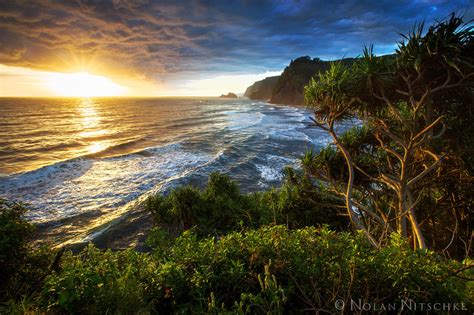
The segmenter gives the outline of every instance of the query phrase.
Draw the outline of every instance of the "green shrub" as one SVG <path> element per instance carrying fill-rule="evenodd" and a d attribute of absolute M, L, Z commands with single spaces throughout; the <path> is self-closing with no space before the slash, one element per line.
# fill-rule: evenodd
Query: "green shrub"
<path fill-rule="evenodd" d="M 241 195 L 237 185 L 226 176 L 216 173 L 210 175 L 208 184 L 205 190 L 201 191 L 196 188 L 188 186 L 183 186 L 173 190 L 167 197 L 157 195 L 149 198 L 146 203 L 146 207 L 153 215 L 154 220 L 157 225 L 166 227 L 168 231 L 178 234 L 183 231 L 192 228 L 200 235 L 219 234 L 230 230 L 234 230 L 239 228 L 240 221 L 244 220 L 251 224 L 254 219 L 250 213 L 246 213 L 246 210 L 254 208 L 252 196 Z"/>
<path fill-rule="evenodd" d="M 155 223 L 175 236 L 186 230 L 191 229 L 200 236 L 217 235 L 246 228 L 254 228 L 265 225 L 285 224 L 293 229 L 306 226 L 327 224 L 334 228 L 346 224 L 346 219 L 339 216 L 334 206 L 341 203 L 324 195 L 322 187 L 314 187 L 301 182 L 296 184 L 288 182 L 279 189 L 272 189 L 264 192 L 245 195 L 240 193 L 238 186 L 226 176 L 218 173 L 212 173 L 207 186 L 203 191 L 187 186 L 180 187 L 174 190 L 167 196 L 157 195 L 147 199 L 146 208 L 152 213 Z"/>
<path fill-rule="evenodd" d="M 393 234 L 391 243 L 382 250 L 371 247 L 363 236 L 353 236 L 347 233 L 338 233 L 325 228 L 308 227 L 291 231 L 282 225 L 241 232 L 233 232 L 220 238 L 201 238 L 189 230 L 174 240 L 174 244 L 157 254 L 138 253 L 132 251 L 102 252 L 90 246 L 78 255 L 67 254 L 63 262 L 64 266 L 62 272 L 48 276 L 42 295 L 42 305 L 52 311 L 64 311 L 70 313 L 118 313 L 141 312 L 210 313 L 271 314 L 317 310 L 335 312 L 334 304 L 337 299 L 386 303 L 400 303 L 400 299 L 412 299 L 418 303 L 429 302 L 464 302 L 468 308 L 473 302 L 466 282 L 454 276 L 453 271 L 461 267 L 460 263 L 444 260 L 431 251 L 413 251 L 397 234 Z"/>
<path fill-rule="evenodd" d="M 33 226 L 22 218 L 27 209 L 22 204 L 0 199 L 0 287 L 0 294 L 1 300 L 3 300 L 14 279 L 18 274 L 21 268 L 26 263 L 28 252 L 28 241 L 32 235 L 33 231 Z"/>
<path fill-rule="evenodd" d="M 270 222 L 274 224 L 283 224 L 290 228 L 301 228 L 307 226 L 318 226 L 327 225 L 333 229 L 342 229 L 348 225 L 346 217 L 341 215 L 338 207 L 343 201 L 326 192 L 326 188 L 321 185 L 310 185 L 305 178 L 298 175 L 293 178 L 298 181 L 295 183 L 288 182 L 279 189 L 272 189 L 259 194 L 259 208 L 261 213 L 267 213 L 267 220 L 262 224 L 267 224 Z"/>
<path fill-rule="evenodd" d="M 89 244 L 80 254 L 75 255 L 70 252 L 65 254 L 62 261 L 63 269 L 58 273 L 53 273 L 47 277 L 41 294 L 41 306 L 48 310 L 59 310 L 69 313 L 80 313 L 99 314 L 120 312 L 125 313 L 139 313 L 148 311 L 153 303 L 155 285 L 151 276 L 158 267 L 149 255 L 130 250 L 114 252 L 108 250 L 104 252 Z"/>
<path fill-rule="evenodd" d="M 51 262 L 51 250 L 44 246 L 34 248 L 30 243 L 34 235 L 34 226 L 25 220 L 24 215 L 27 209 L 23 204 L 0 199 L 0 309 L 0 313 L 17 314 L 23 314 L 35 310 L 36 291 L 42 287 L 44 278 L 49 270 L 49 266 Z"/>

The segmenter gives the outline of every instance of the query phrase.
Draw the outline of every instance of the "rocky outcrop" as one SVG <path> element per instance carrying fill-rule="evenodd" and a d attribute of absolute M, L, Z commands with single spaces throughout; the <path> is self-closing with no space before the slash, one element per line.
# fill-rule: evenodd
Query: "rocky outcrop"
<path fill-rule="evenodd" d="M 238 96 L 234 93 L 230 92 L 226 95 L 223 94 L 219 97 L 222 98 L 238 98 Z"/>
<path fill-rule="evenodd" d="M 275 104 L 304 105 L 304 87 L 312 77 L 316 76 L 319 72 L 323 72 L 330 68 L 330 61 L 324 61 L 317 58 L 312 58 L 308 56 L 303 56 L 291 61 L 289 65 L 284 70 L 273 90 L 270 102 Z M 343 63 L 349 65 L 353 63 L 355 59 L 353 58 L 347 58 L 345 59 L 337 60 Z"/>
<path fill-rule="evenodd" d="M 252 85 L 247 88 L 243 96 L 255 100 L 261 100 L 268 101 L 271 99 L 273 91 L 280 77 L 281 76 L 274 76 L 272 77 L 268 77 L 262 80 L 256 82 Z"/>

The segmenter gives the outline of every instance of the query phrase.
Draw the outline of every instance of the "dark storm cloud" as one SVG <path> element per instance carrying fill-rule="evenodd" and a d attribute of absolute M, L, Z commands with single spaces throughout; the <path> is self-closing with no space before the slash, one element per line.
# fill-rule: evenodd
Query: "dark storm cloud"
<path fill-rule="evenodd" d="M 146 0 L 128 1 L 122 0 L 100 1 L 87 0 L 69 1 L 46 0 L 42 1 L 0 1 L 0 63 L 13 65 L 55 70 L 67 69 L 79 62 L 101 64 L 104 69 L 144 75 L 161 79 L 171 75 L 178 76 L 191 73 L 254 73 L 280 69 L 291 59 L 303 55 L 329 59 L 358 55 L 364 44 L 374 44 L 378 53 L 390 53 L 399 37 L 398 32 L 407 32 L 414 23 L 423 19 L 429 24 L 436 18 L 443 18 L 453 11 L 463 14 L 469 19 L 474 15 L 471 1 L 304 1 L 158 1 Z"/>

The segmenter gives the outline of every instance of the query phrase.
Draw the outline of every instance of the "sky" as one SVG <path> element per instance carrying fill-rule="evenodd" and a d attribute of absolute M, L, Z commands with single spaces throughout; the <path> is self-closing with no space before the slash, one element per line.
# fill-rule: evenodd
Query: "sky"
<path fill-rule="evenodd" d="M 81 94 L 100 93 L 128 96 L 203 95 L 218 95 L 230 92 L 243 93 L 247 86 L 267 76 L 278 75 L 291 60 L 304 55 L 328 60 L 359 56 L 364 45 L 373 44 L 376 54 L 392 53 L 401 37 L 398 33 L 407 33 L 416 22 L 425 21 L 426 25 L 453 12 L 463 15 L 468 20 L 474 18 L 474 1 L 463 0 L 369 1 L 365 0 L 349 1 L 284 0 L 268 1 L 226 1 L 80 0 L 49 0 L 11 1 L 0 0 L 0 96 L 61 96 L 74 94 L 74 88 L 83 83 Z"/>

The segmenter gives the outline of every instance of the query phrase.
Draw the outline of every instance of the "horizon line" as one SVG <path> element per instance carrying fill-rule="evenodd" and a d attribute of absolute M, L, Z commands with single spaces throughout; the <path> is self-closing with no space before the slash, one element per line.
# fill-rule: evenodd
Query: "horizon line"
<path fill-rule="evenodd" d="M 222 98 L 218 95 L 199 95 L 201 96 L 193 95 L 162 95 L 158 96 L 86 96 L 88 97 L 82 96 L 0 96 L 0 98 L 66 98 L 75 99 L 80 98 L 84 99 L 99 98 L 167 98 L 171 97 L 178 98 L 210 98 L 208 97 L 217 98 Z M 237 97 L 240 98 L 246 98 L 248 97 L 242 96 Z M 237 94 L 241 94 L 239 93 L 234 93 Z"/>

